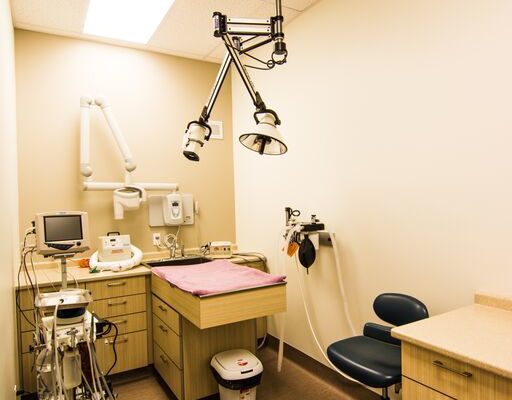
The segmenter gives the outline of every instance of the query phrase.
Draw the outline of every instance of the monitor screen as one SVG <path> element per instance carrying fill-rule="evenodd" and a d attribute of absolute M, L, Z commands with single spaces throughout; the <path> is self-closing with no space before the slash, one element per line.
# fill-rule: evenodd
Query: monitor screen
<path fill-rule="evenodd" d="M 82 219 L 80 215 L 65 215 L 61 216 L 45 216 L 44 220 L 45 242 L 53 242 L 75 240 L 83 239 L 82 226 Z"/>

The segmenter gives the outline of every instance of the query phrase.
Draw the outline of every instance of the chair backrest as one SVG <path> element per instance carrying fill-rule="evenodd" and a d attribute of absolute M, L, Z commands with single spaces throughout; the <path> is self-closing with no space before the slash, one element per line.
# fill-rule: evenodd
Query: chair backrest
<path fill-rule="evenodd" d="M 398 326 L 417 321 L 428 317 L 428 311 L 426 306 L 420 301 L 412 296 L 396 293 L 385 293 L 376 297 L 373 304 L 374 310 L 377 316 L 386 322 L 396 326 Z"/>

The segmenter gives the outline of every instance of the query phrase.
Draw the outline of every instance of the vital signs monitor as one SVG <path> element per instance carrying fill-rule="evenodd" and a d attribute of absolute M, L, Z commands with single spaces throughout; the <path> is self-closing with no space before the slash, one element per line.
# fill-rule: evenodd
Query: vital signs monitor
<path fill-rule="evenodd" d="M 62 211 L 58 212 L 46 212 L 36 214 L 35 221 L 37 240 L 37 250 L 39 254 L 46 256 L 57 254 L 72 253 L 77 253 L 85 251 L 89 249 L 88 212 L 77 211 Z"/>

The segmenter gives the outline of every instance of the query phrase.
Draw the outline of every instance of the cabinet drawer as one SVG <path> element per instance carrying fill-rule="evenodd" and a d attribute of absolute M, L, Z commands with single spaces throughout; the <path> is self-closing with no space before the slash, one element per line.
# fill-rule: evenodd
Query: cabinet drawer
<path fill-rule="evenodd" d="M 174 364 L 160 347 L 155 342 L 154 347 L 154 364 L 155 368 L 179 400 L 183 400 L 183 395 L 182 391 L 183 385 L 183 372 Z"/>
<path fill-rule="evenodd" d="M 108 299 L 108 298 L 131 295 L 145 293 L 145 279 L 143 275 L 138 277 L 122 278 L 118 278 L 98 281 L 90 282 L 86 284 L 87 289 L 89 289 L 94 300 Z"/>
<path fill-rule="evenodd" d="M 106 318 L 121 315 L 146 311 L 146 294 L 135 295 L 95 301 L 87 308 L 92 311 L 102 318 Z"/>
<path fill-rule="evenodd" d="M 35 353 L 26 353 L 22 355 L 22 368 L 23 390 L 24 390 L 30 393 L 34 393 L 37 389 L 36 384 L 36 371 L 34 367 L 34 361 Z"/>
<path fill-rule="evenodd" d="M 495 386 L 495 376 L 474 366 L 465 363 L 429 350 L 407 343 L 402 342 L 402 375 L 434 389 L 451 397 L 465 399 L 475 399 L 490 400 L 494 398 Z"/>
<path fill-rule="evenodd" d="M 147 366 L 148 362 L 147 335 L 147 331 L 139 331 L 141 332 L 130 333 L 123 335 L 119 335 L 116 341 L 117 362 L 110 374 L 113 374 Z M 112 365 L 114 361 L 113 344 L 113 337 L 97 340 L 95 345 L 98 359 L 102 370 L 105 374 Z"/>
<path fill-rule="evenodd" d="M 182 368 L 181 345 L 181 341 L 179 336 L 168 326 L 160 319 L 153 313 L 153 337 L 154 341 L 171 359 L 179 368 Z"/>
<path fill-rule="evenodd" d="M 504 400 L 511 399 L 512 397 L 512 380 L 499 376 L 497 376 L 495 382 L 496 396 L 495 400 Z"/>
<path fill-rule="evenodd" d="M 20 299 L 19 299 L 21 310 L 29 310 L 34 309 L 33 297 L 32 296 L 32 291 L 28 289 L 20 290 Z M 60 283 L 59 285 L 42 287 L 39 288 L 40 293 L 45 293 L 59 291 L 60 289 Z M 74 283 L 68 282 L 68 289 L 76 288 L 76 285 Z M 78 286 L 84 290 L 85 286 L 82 282 Z"/>
<path fill-rule="evenodd" d="M 146 312 L 141 312 L 139 313 L 131 314 L 114 317 L 108 318 L 111 322 L 115 323 L 118 329 L 118 335 L 144 330 L 147 330 L 147 316 Z M 115 335 L 115 331 L 113 328 L 110 333 L 106 336 L 111 337 Z"/>
<path fill-rule="evenodd" d="M 404 400 L 452 400 L 453 398 L 444 395 L 430 388 L 409 379 L 404 377 L 402 380 L 403 391 L 402 395 Z"/>
<path fill-rule="evenodd" d="M 173 331 L 179 335 L 181 335 L 180 317 L 178 313 L 164 302 L 154 295 L 152 295 L 152 308 L 153 314 L 157 315 L 164 323 L 170 327 Z"/>

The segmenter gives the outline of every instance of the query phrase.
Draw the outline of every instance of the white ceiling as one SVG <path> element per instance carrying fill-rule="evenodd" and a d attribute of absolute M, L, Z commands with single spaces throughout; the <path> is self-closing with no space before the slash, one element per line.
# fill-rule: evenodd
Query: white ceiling
<path fill-rule="evenodd" d="M 275 5 L 274 0 L 176 0 L 151 39 L 147 45 L 142 45 L 84 35 L 82 31 L 88 7 L 89 0 L 11 0 L 14 26 L 17 28 L 116 44 L 158 52 L 220 63 L 225 51 L 220 39 L 213 37 L 212 15 L 215 10 L 232 17 L 262 18 L 275 15 Z M 285 25 L 319 0 L 283 0 L 283 10 Z"/>

